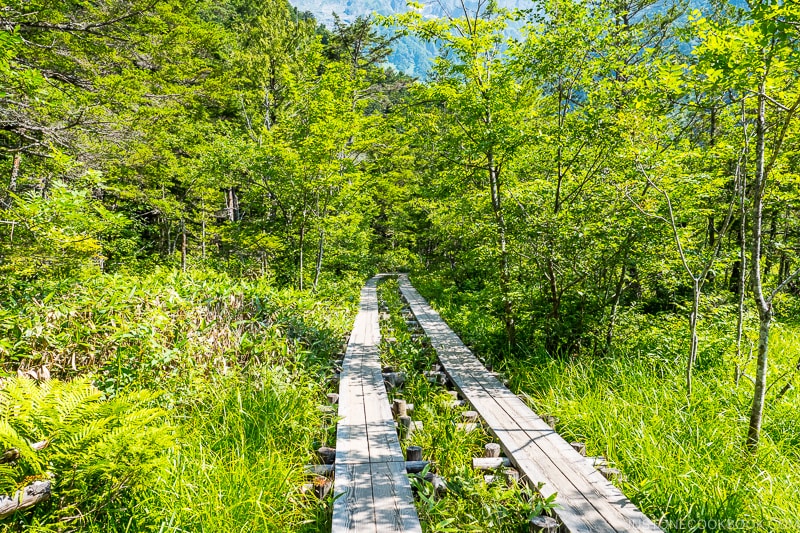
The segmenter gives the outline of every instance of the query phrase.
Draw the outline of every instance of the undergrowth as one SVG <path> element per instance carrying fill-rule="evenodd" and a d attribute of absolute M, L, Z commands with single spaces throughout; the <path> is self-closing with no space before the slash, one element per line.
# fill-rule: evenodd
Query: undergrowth
<path fill-rule="evenodd" d="M 485 310 L 479 294 L 463 295 L 447 291 L 431 278 L 420 277 L 414 280 L 417 287 L 463 339 L 509 377 L 512 390 L 528 394 L 536 412 L 558 416 L 558 431 L 569 441 L 584 441 L 589 455 L 604 455 L 626 478 L 618 485 L 629 498 L 668 532 L 735 531 L 796 532 L 800 527 L 800 424 L 796 415 L 800 407 L 800 394 L 791 386 L 780 396 L 785 384 L 793 380 L 800 355 L 800 327 L 786 323 L 775 325 L 771 342 L 771 378 L 779 378 L 769 392 L 762 442 L 755 459 L 745 452 L 744 444 L 752 394 L 753 359 L 747 356 L 754 334 L 746 331 L 743 355 L 737 358 L 732 333 L 736 324 L 729 308 L 716 308 L 706 301 L 701 322 L 701 349 L 692 401 L 687 403 L 684 378 L 684 357 L 688 347 L 685 318 L 669 314 L 659 315 L 658 320 L 629 310 L 621 318 L 612 352 L 605 357 L 577 357 L 567 360 L 555 360 L 537 346 L 522 346 L 518 357 L 501 357 L 496 340 L 503 327 L 501 321 Z M 738 363 L 744 374 L 736 383 L 735 368 Z"/>
<path fill-rule="evenodd" d="M 484 472 L 474 471 L 471 466 L 473 457 L 483 457 L 485 443 L 492 441 L 483 428 L 466 431 L 456 425 L 462 421 L 461 414 L 469 407 L 451 407 L 453 399 L 442 385 L 430 382 L 424 374 L 436 360 L 436 354 L 424 337 L 413 337 L 407 326 L 397 280 L 388 278 L 378 286 L 379 298 L 389 309 L 389 318 L 383 322 L 381 353 L 384 364 L 407 373 L 408 378 L 401 393 L 395 392 L 393 397 L 401 397 L 414 406 L 413 418 L 423 424 L 422 429 L 414 432 L 411 439 L 402 443 L 404 449 L 410 445 L 420 446 L 423 451 L 423 459 L 431 462 L 432 470 L 444 479 L 449 490 L 443 495 L 436 495 L 432 484 L 422 480 L 420 476 L 412 476 L 412 483 L 416 490 L 420 517 L 425 532 L 519 532 L 528 531 L 529 519 L 549 509 L 550 505 L 526 486 L 513 482 L 507 484 L 501 472 L 497 472 L 496 480 L 488 485 L 483 478 Z"/>
<path fill-rule="evenodd" d="M 112 532 L 255 531 L 322 531 L 329 527 L 329 503 L 303 493 L 304 465 L 312 461 L 315 449 L 330 440 L 331 416 L 318 406 L 326 404 L 326 382 L 351 325 L 361 279 L 323 287 L 316 293 L 276 289 L 265 281 L 235 280 L 219 273 L 158 270 L 145 276 L 108 275 L 75 282 L 49 282 L 0 289 L 0 296 L 6 303 L 0 311 L 0 368 L 5 376 L 24 374 L 40 381 L 21 380 L 38 391 L 55 386 L 57 378 L 91 385 L 98 412 L 130 404 L 130 413 L 115 425 L 97 426 L 104 440 L 106 426 L 115 433 L 109 451 L 118 453 L 113 460 L 97 461 L 92 451 L 60 446 L 65 430 L 52 437 L 52 447 L 30 455 L 41 468 L 35 469 L 21 461 L 19 470 L 4 468 L 0 480 L 7 490 L 27 484 L 35 473 L 54 480 L 51 502 L 0 521 L 0 531 L 108 531 Z M 51 417 L 53 425 L 83 434 L 95 425 L 89 415 L 63 414 L 39 402 L 33 406 L 33 418 Z M 63 484 L 83 458 L 92 468 L 93 479 L 108 479 L 114 493 L 92 484 Z M 149 443 L 142 439 L 134 422 L 137 407 L 159 414 L 142 427 L 160 437 Z M 143 460 L 124 463 L 132 468 L 123 478 L 114 469 L 125 450 Z M 17 433 L 23 435 L 22 417 L 11 415 Z M 29 432 L 18 445 L 31 445 L 39 436 Z M 0 380 L 0 389 L 9 390 L 14 377 Z M 89 496 L 104 501 L 101 507 L 84 502 Z M 17 411 L 24 402 L 16 398 Z"/>
<path fill-rule="evenodd" d="M 277 531 L 322 531 L 327 520 L 327 508 L 312 495 L 302 494 L 300 489 L 304 480 L 303 466 L 311 461 L 313 453 L 323 437 L 322 413 L 317 409 L 322 392 L 319 384 L 309 374 L 293 375 L 284 369 L 259 366 L 227 376 L 218 376 L 203 383 L 197 392 L 197 400 L 180 412 L 182 434 L 177 447 L 168 455 L 169 465 L 142 504 L 142 515 L 161 532 L 200 531 Z"/>

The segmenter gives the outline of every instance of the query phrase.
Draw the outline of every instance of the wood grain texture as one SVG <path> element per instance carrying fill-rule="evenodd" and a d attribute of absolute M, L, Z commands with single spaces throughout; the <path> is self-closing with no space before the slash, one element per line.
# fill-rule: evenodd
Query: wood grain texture
<path fill-rule="evenodd" d="M 401 450 L 382 373 L 379 355 L 380 333 L 376 286 L 380 275 L 369 280 L 361 292 L 360 305 L 344 358 L 340 380 L 336 452 L 332 533 L 362 532 L 369 533 L 401 532 L 422 533 L 406 471 L 406 463 Z"/>
<path fill-rule="evenodd" d="M 332 533 L 377 533 L 373 498 L 372 475 L 370 464 L 342 463 L 338 465 L 338 460 L 335 469 L 335 476 L 334 489 L 336 499 L 333 508 Z"/>
<path fill-rule="evenodd" d="M 37 504 L 50 498 L 51 494 L 51 481 L 37 481 L 29 485 L 18 491 L 12 496 L 0 496 L 0 519 L 6 518 L 16 512 L 30 508 Z"/>
<path fill-rule="evenodd" d="M 394 462 L 376 463 L 371 463 L 372 475 L 373 496 L 375 507 L 375 523 L 379 532 L 410 532 L 421 533 L 421 528 L 414 504 L 413 496 L 407 477 L 405 463 Z"/>
<path fill-rule="evenodd" d="M 528 482 L 544 496 L 556 494 L 556 501 L 561 507 L 556 513 L 566 529 L 572 532 L 656 532 L 661 530 L 632 504 L 614 485 L 610 483 L 533 411 L 488 371 L 412 286 L 406 276 L 400 276 L 400 287 L 414 314 L 437 353 L 447 375 L 461 393 L 480 415 L 499 442 L 505 453 Z"/>

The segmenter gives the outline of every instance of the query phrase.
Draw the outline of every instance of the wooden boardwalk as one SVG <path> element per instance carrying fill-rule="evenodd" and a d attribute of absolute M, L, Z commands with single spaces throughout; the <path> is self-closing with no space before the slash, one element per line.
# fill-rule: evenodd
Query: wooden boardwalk
<path fill-rule="evenodd" d="M 572 533 L 631 532 L 655 532 L 661 530 L 632 504 L 621 492 L 601 475 L 588 460 L 577 452 L 521 400 L 492 375 L 487 370 L 413 287 L 405 276 L 400 276 L 400 288 L 418 322 L 428 337 L 450 379 L 483 419 L 499 442 L 506 455 L 521 473 L 535 488 L 537 483 L 545 483 L 538 490 L 545 498 L 556 493 L 556 502 L 561 506 L 555 512 L 564 529 Z"/>
<path fill-rule="evenodd" d="M 346 352 L 340 379 L 335 471 L 332 533 L 355 532 L 359 533 L 422 532 L 405 466 L 382 374 L 378 350 L 380 335 L 376 287 L 380 275 L 369 280 L 361 292 L 360 306 Z"/>

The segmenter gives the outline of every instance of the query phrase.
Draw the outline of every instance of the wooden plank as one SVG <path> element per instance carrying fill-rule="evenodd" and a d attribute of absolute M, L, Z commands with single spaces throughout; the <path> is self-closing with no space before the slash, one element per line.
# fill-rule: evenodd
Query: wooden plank
<path fill-rule="evenodd" d="M 366 414 L 366 424 L 369 447 L 369 462 L 404 461 L 385 389 L 382 380 L 379 384 L 371 383 L 365 383 L 364 406 Z"/>
<path fill-rule="evenodd" d="M 561 512 L 564 523 L 572 530 L 597 530 L 604 521 L 615 531 L 625 531 L 630 529 L 631 523 L 619 515 L 618 511 L 605 496 L 584 479 L 584 473 L 577 474 L 571 468 L 574 461 L 585 466 L 585 462 L 572 457 L 554 456 L 554 449 L 541 445 L 539 441 L 549 435 L 556 435 L 554 431 L 536 416 L 541 426 L 532 429 L 518 423 L 522 418 L 519 413 L 509 413 L 501 398 L 493 397 L 492 393 L 476 379 L 464 393 L 472 402 L 497 435 L 507 454 L 516 459 L 517 467 L 534 482 L 549 480 L 549 486 L 543 487 L 542 492 L 547 496 L 555 490 L 562 505 L 572 507 L 578 511 L 573 517 Z M 520 401 L 499 383 L 491 383 L 504 396 L 509 395 L 511 401 Z M 526 456 L 537 459 L 532 463 L 526 461 Z M 481 396 L 490 396 L 491 400 L 477 399 Z M 538 446 L 538 450 L 528 448 Z M 626 500 L 618 491 L 618 496 Z"/>
<path fill-rule="evenodd" d="M 588 502 L 570 480 L 557 469 L 553 471 L 546 469 L 547 458 L 536 454 L 529 454 L 526 447 L 531 441 L 527 434 L 518 426 L 514 424 L 500 406 L 471 375 L 459 376 L 464 388 L 460 390 L 481 416 L 499 441 L 506 454 L 529 482 L 545 497 L 557 494 L 557 501 L 567 512 L 559 512 L 559 517 L 570 532 L 613 531 L 601 513 Z M 545 483 L 540 487 L 536 487 L 540 483 Z"/>
<path fill-rule="evenodd" d="M 338 413 L 340 419 L 337 425 L 336 456 L 335 463 L 362 463 L 369 462 L 369 453 L 368 438 L 364 408 L 362 383 L 360 377 L 351 369 L 343 370 L 340 382 L 340 397 Z"/>
<path fill-rule="evenodd" d="M 333 509 L 332 532 L 337 533 L 378 533 L 375 521 L 372 481 L 372 472 L 369 464 L 339 463 L 338 458 L 335 467 L 334 494 L 335 499 Z"/>
<path fill-rule="evenodd" d="M 389 531 L 422 533 L 406 471 L 406 466 L 397 435 L 387 393 L 382 376 L 378 348 L 380 341 L 380 333 L 376 286 L 379 275 L 367 282 L 362 289 L 359 309 L 345 354 L 340 381 L 335 471 L 332 533 L 362 532 L 375 533 Z"/>
<path fill-rule="evenodd" d="M 534 485 L 539 482 L 547 483 L 540 489 L 544 497 L 557 492 L 557 501 L 563 508 L 556 512 L 569 531 L 661 531 L 616 488 L 598 473 L 564 440 L 487 370 L 410 284 L 407 279 L 400 278 L 400 287 L 414 314 L 436 350 L 448 376 L 486 422 L 516 466 Z"/>
<path fill-rule="evenodd" d="M 0 519 L 10 516 L 16 512 L 25 510 L 30 508 L 41 502 L 48 500 L 51 495 L 51 481 L 36 481 L 31 484 L 17 491 L 11 497 L 4 495 L 0 496 Z"/>
<path fill-rule="evenodd" d="M 393 462 L 378 463 L 374 461 L 371 465 L 375 520 L 378 532 L 382 533 L 388 531 L 421 533 L 422 531 L 418 516 L 415 508 L 411 487 L 406 474 L 405 463 Z"/>
<path fill-rule="evenodd" d="M 587 498 L 584 480 L 566 475 L 546 452 L 537 446 L 536 442 L 519 426 L 508 422 L 507 413 L 495 402 L 481 401 L 480 409 L 484 410 L 485 419 L 500 442 L 505 452 L 520 471 L 534 486 L 540 483 L 545 483 L 538 490 L 546 497 L 557 494 L 556 500 L 563 508 L 558 514 L 565 526 L 571 531 L 628 531 L 627 526 L 619 523 L 610 507 L 606 508 L 603 499 Z M 614 524 L 609 519 L 610 514 L 613 521 L 618 523 Z"/>
<path fill-rule="evenodd" d="M 366 342 L 370 347 L 370 353 L 362 360 L 361 375 L 364 394 L 363 399 L 369 447 L 370 462 L 404 461 L 393 419 L 387 393 L 382 376 L 378 350 L 380 339 L 380 332 L 377 307 L 377 294 L 374 289 L 367 292 L 367 299 L 365 309 L 367 324 Z"/>
<path fill-rule="evenodd" d="M 366 419 L 364 410 L 362 370 L 364 345 L 367 323 L 360 314 L 356 317 L 343 364 L 340 378 L 339 393 L 338 415 L 340 419 L 337 424 L 336 463 L 363 463 L 369 461 L 368 448 L 368 437 L 366 427 Z"/>
<path fill-rule="evenodd" d="M 583 485 L 582 490 L 592 501 L 605 502 L 604 509 L 611 509 L 613 513 L 604 513 L 609 521 L 622 530 L 632 524 L 637 524 L 638 530 L 653 531 L 660 531 L 621 491 L 606 479 L 562 438 L 534 413 L 518 398 L 513 395 L 502 398 L 502 405 L 507 412 L 541 450 L 546 451 L 551 461 L 569 477 L 573 479 L 585 479 L 589 483 Z"/>

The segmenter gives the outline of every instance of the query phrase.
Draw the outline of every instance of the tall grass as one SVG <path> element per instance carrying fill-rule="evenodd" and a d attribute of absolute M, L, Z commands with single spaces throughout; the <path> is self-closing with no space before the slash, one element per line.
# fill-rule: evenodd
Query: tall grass
<path fill-rule="evenodd" d="M 724 523 L 723 531 L 797 531 L 796 517 L 799 510 L 800 466 L 797 455 L 782 442 L 772 438 L 769 430 L 756 460 L 749 458 L 743 447 L 747 396 L 742 389 L 737 391 L 731 382 L 706 373 L 698 382 L 695 401 L 687 407 L 680 370 L 665 376 L 654 375 L 650 366 L 618 359 L 575 363 L 555 362 L 528 364 L 524 361 L 509 363 L 508 370 L 513 386 L 530 394 L 538 412 L 556 414 L 562 420 L 558 430 L 566 439 L 585 441 L 589 454 L 605 456 L 625 473 L 627 480 L 621 487 L 643 510 L 670 531 L 705 531 L 709 523 Z"/>
<path fill-rule="evenodd" d="M 510 377 L 512 390 L 529 394 L 534 410 L 560 418 L 558 430 L 566 439 L 586 442 L 588 454 L 605 456 L 625 474 L 620 486 L 627 496 L 668 532 L 733 531 L 800 532 L 800 421 L 800 393 L 790 388 L 779 398 L 782 387 L 794 377 L 800 355 L 799 327 L 778 323 L 771 339 L 771 376 L 777 383 L 770 391 L 761 447 L 756 458 L 746 454 L 744 444 L 753 386 L 746 376 L 735 382 L 734 367 L 737 363 L 752 377 L 754 360 L 735 360 L 730 334 L 736 322 L 725 310 L 707 310 L 700 356 L 693 399 L 687 403 L 683 373 L 683 356 L 686 346 L 683 318 L 672 315 L 646 316 L 631 314 L 621 323 L 613 356 L 605 358 L 579 357 L 570 361 L 555 361 L 535 345 L 528 348 L 522 357 L 499 359 L 497 352 L 483 352 Z M 435 284 L 419 284 L 446 320 L 479 350 L 491 347 L 499 321 L 484 313 L 478 322 L 464 318 L 479 314 L 478 298 L 438 297 Z"/>
<path fill-rule="evenodd" d="M 292 376 L 280 370 L 261 367 L 239 375 L 217 378 L 204 385 L 197 402 L 180 414 L 184 421 L 179 445 L 170 454 L 168 467 L 146 501 L 148 515 L 160 518 L 152 524 L 161 532 L 200 531 L 215 532 L 288 531 L 320 531 L 327 520 L 327 507 L 312 495 L 302 494 L 300 490 L 304 481 L 303 465 L 311 461 L 312 451 L 324 440 L 322 414 L 317 408 L 321 393 L 320 385 L 309 376 Z"/>
<path fill-rule="evenodd" d="M 333 437 L 333 416 L 317 408 L 327 403 L 325 386 L 352 320 L 361 280 L 349 280 L 313 293 L 278 289 L 261 280 L 237 280 L 211 272 L 179 272 L 160 270 L 144 276 L 111 275 L 75 283 L 63 282 L 0 288 L 0 297 L 10 303 L 0 310 L 0 374 L 44 367 L 59 377 L 87 376 L 110 398 L 143 389 L 159 391 L 157 406 L 166 409 L 172 439 L 155 482 L 125 488 L 125 493 L 101 518 L 85 520 L 82 527 L 88 531 L 134 532 L 231 531 L 324 531 L 329 525 L 329 503 L 303 493 L 304 465 L 312 461 L 313 451 Z M 54 521 L 51 505 L 27 513 L 24 520 L 0 522 L 0 531 L 53 531 L 65 529 Z"/>

